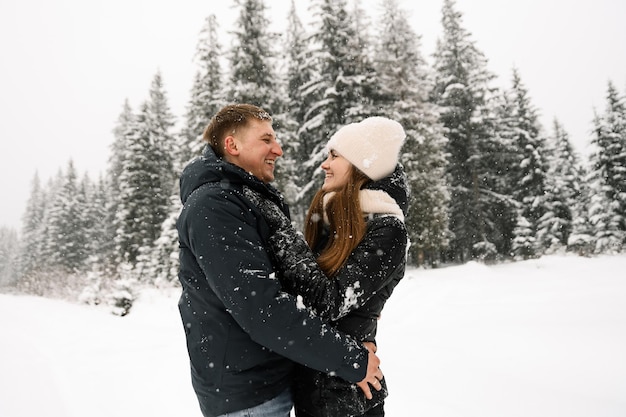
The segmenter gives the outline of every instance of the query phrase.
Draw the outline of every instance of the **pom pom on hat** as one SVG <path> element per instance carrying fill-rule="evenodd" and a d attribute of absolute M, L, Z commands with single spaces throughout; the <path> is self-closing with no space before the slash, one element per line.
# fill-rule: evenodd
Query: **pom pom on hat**
<path fill-rule="evenodd" d="M 397 165 L 400 151 L 406 135 L 402 126 L 396 121 L 383 117 L 368 117 L 357 123 L 348 124 L 339 129 L 331 138 L 325 147 L 329 150 L 333 149 L 373 180 L 379 180 L 392 173 Z"/>

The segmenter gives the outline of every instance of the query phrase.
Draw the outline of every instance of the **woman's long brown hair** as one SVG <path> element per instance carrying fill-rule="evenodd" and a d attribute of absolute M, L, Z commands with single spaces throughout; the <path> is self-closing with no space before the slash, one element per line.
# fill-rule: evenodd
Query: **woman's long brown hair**
<path fill-rule="evenodd" d="M 329 223 L 330 235 L 327 243 L 316 260 L 328 278 L 334 276 L 344 264 L 351 253 L 365 235 L 366 224 L 360 204 L 359 191 L 363 186 L 371 180 L 357 168 L 351 166 L 350 178 L 345 187 L 334 194 L 327 203 L 325 209 Z M 313 198 L 306 217 L 304 234 L 307 242 L 311 248 L 315 248 L 322 237 L 324 225 L 323 217 L 324 205 L 323 199 L 326 192 L 320 189 Z"/>

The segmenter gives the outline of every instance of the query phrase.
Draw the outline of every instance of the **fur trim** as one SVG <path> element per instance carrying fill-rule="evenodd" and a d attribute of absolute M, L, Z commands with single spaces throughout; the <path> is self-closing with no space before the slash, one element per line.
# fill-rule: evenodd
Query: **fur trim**
<path fill-rule="evenodd" d="M 359 197 L 362 211 L 366 214 L 384 214 L 396 216 L 402 221 L 404 221 L 404 215 L 401 209 L 395 200 L 387 193 L 381 190 L 374 190 L 364 189 L 359 191 Z"/>
<path fill-rule="evenodd" d="M 365 216 L 374 214 L 389 215 L 395 216 L 404 222 L 404 215 L 401 208 L 393 198 L 387 193 L 381 190 L 363 189 L 359 191 L 359 197 L 361 208 Z M 326 207 L 327 203 L 335 194 L 335 192 L 330 192 L 324 195 L 323 201 L 324 208 Z M 324 223 L 329 224 L 325 209 L 323 210 Z"/>

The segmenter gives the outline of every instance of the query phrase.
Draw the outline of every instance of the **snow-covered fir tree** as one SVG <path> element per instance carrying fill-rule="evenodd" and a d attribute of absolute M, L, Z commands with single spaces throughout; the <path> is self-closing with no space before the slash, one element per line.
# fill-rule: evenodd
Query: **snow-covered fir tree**
<path fill-rule="evenodd" d="M 113 135 L 113 140 L 110 148 L 111 152 L 109 158 L 105 176 L 107 196 L 105 209 L 106 211 L 105 229 L 103 233 L 108 237 L 108 243 L 103 249 L 104 252 L 100 254 L 103 260 L 102 268 L 113 274 L 117 267 L 120 257 L 116 234 L 118 230 L 121 230 L 121 223 L 124 217 L 117 215 L 120 211 L 120 205 L 122 201 L 122 188 L 120 182 L 126 161 L 132 155 L 128 152 L 130 135 L 135 120 L 135 116 L 128 99 L 125 99 L 122 108 L 115 125 L 112 131 Z"/>
<path fill-rule="evenodd" d="M 290 205 L 291 219 L 299 230 L 303 229 L 305 213 L 308 206 L 301 204 L 297 204 L 300 191 L 301 175 L 301 165 L 308 157 L 308 144 L 305 139 L 307 135 L 303 135 L 299 132 L 306 119 L 308 108 L 301 88 L 313 79 L 315 68 L 310 65 L 311 55 L 308 42 L 308 36 L 297 13 L 294 0 L 292 0 L 287 17 L 287 24 L 281 50 L 283 54 L 279 57 L 283 62 L 281 75 L 284 79 L 286 103 L 281 125 L 277 132 L 277 136 L 283 150 L 283 155 L 278 161 L 275 174 L 275 185 L 283 194 Z"/>
<path fill-rule="evenodd" d="M 177 155 L 178 145 L 172 131 L 175 125 L 175 117 L 171 111 L 160 72 L 157 72 L 151 86 L 149 94 L 150 120 L 151 134 L 153 138 L 154 148 L 154 155 L 160 163 L 159 188 L 155 193 L 159 193 L 158 198 L 159 206 L 155 207 L 155 235 L 153 241 L 142 248 L 135 276 L 140 280 L 154 282 L 157 272 L 150 267 L 153 263 L 157 243 L 162 235 L 172 236 L 175 231 L 175 223 L 179 209 L 172 203 L 176 202 L 175 198 L 178 194 L 178 181 L 180 173 Z M 172 261 L 167 257 L 161 261 L 169 265 Z M 173 222 L 166 222 L 164 231 L 164 222 L 172 218 L 172 212 L 174 216 Z M 174 242 L 168 241 L 171 246 Z"/>
<path fill-rule="evenodd" d="M 277 65 L 275 46 L 277 35 L 269 31 L 270 23 L 266 16 L 267 8 L 263 0 L 235 0 L 235 4 L 239 7 L 239 15 L 231 33 L 233 40 L 228 56 L 230 75 L 229 84 L 226 95 L 227 102 L 249 103 L 260 106 L 274 116 L 281 113 L 284 103 L 281 98 L 280 89 L 274 69 Z"/>
<path fill-rule="evenodd" d="M 170 209 L 167 216 L 161 225 L 161 230 L 148 257 L 139 267 L 142 271 L 137 271 L 139 275 L 143 277 L 142 280 L 160 287 L 179 283 L 177 279 L 179 262 L 178 259 L 179 246 L 176 222 L 179 216 L 182 205 L 179 195 L 172 195 L 170 199 Z"/>
<path fill-rule="evenodd" d="M 86 238 L 86 247 L 88 251 L 88 258 L 86 262 L 84 281 L 85 285 L 79 297 L 81 301 L 90 304 L 100 304 L 104 299 L 107 290 L 109 290 L 116 275 L 113 267 L 112 258 L 115 248 L 114 237 L 111 233 L 111 228 L 109 212 L 111 196 L 109 183 L 102 174 L 95 183 L 86 175 L 80 185 L 86 190 L 87 201 L 85 215 L 84 231 Z"/>
<path fill-rule="evenodd" d="M 578 158 L 573 149 L 567 133 L 556 118 L 553 123 L 553 135 L 548 137 L 546 157 L 548 169 L 545 182 L 545 194 L 544 198 L 546 211 L 539 220 L 537 226 L 537 243 L 543 247 L 543 253 L 553 253 L 566 249 L 568 240 L 573 228 L 573 222 L 576 215 L 576 204 L 580 197 L 581 182 Z"/>
<path fill-rule="evenodd" d="M 42 265 L 39 249 L 39 244 L 42 238 L 41 233 L 46 204 L 45 191 L 44 193 L 38 173 L 35 173 L 31 185 L 30 192 L 22 218 L 22 223 L 20 243 L 19 258 L 20 281 L 27 281 L 34 278 L 37 272 Z"/>
<path fill-rule="evenodd" d="M 448 208 L 449 196 L 445 179 L 445 170 L 446 166 L 445 149 L 446 138 L 443 134 L 443 127 L 438 120 L 439 116 L 436 106 L 428 101 L 428 94 L 432 87 L 428 66 L 420 51 L 420 39 L 410 26 L 405 13 L 398 6 L 397 0 L 384 0 L 383 10 L 377 26 L 378 37 L 375 46 L 374 62 L 379 82 L 378 92 L 375 102 L 379 114 L 384 115 L 401 123 L 408 135 L 402 151 L 401 160 L 407 174 L 412 195 L 406 220 L 411 241 L 411 262 L 418 265 L 436 263 L 441 252 L 447 245 L 448 237 Z"/>
<path fill-rule="evenodd" d="M 532 104 L 527 90 L 522 81 L 518 71 L 514 69 L 512 87 L 510 91 L 512 99 L 511 118 L 515 134 L 514 139 L 519 158 L 518 164 L 513 166 L 512 171 L 514 188 L 512 192 L 513 197 L 521 204 L 521 211 L 520 215 L 528 221 L 534 237 L 536 245 L 535 249 L 538 255 L 542 254 L 544 249 L 537 237 L 540 219 L 548 210 L 545 200 L 547 168 L 545 153 L 546 149 L 545 138 L 542 134 L 537 112 Z"/>
<path fill-rule="evenodd" d="M 2 226 L 0 229 L 0 288 L 15 286 L 18 274 L 18 269 L 19 241 L 17 233 L 14 229 Z"/>
<path fill-rule="evenodd" d="M 134 120 L 134 115 L 128 99 L 125 99 L 122 108 L 112 132 L 113 134 L 113 140 L 110 147 L 111 152 L 108 160 L 107 175 L 112 189 L 116 191 L 119 190 L 119 179 L 123 171 L 124 159 L 127 155 L 126 150 L 128 146 L 126 142 L 127 136 L 126 134 Z"/>
<path fill-rule="evenodd" d="M 371 48 L 363 36 L 357 36 L 353 17 L 348 14 L 346 0 L 316 0 L 311 3 L 313 19 L 309 45 L 308 65 L 305 69 L 307 75 L 313 77 L 301 86 L 302 107 L 306 110 L 303 123 L 298 134 L 300 165 L 299 175 L 295 182 L 299 192 L 293 205 L 296 212 L 301 213 L 305 212 L 313 196 L 321 185 L 322 177 L 319 168 L 326 155 L 325 145 L 331 136 L 341 127 L 346 124 L 359 121 L 373 113 L 372 102 L 370 95 L 374 90 L 375 82 L 368 54 Z M 367 74 L 362 74 L 363 69 L 367 69 Z"/>
<path fill-rule="evenodd" d="M 53 241 L 54 237 L 51 231 L 52 207 L 55 203 L 58 194 L 63 182 L 64 176 L 62 169 L 59 169 L 56 174 L 47 181 L 42 193 L 44 199 L 44 203 L 41 221 L 37 231 L 39 238 L 36 243 L 35 253 L 38 255 L 37 263 L 42 266 L 35 279 L 42 282 L 46 280 L 41 273 L 43 271 L 52 271 L 54 263 L 53 259 L 55 256 L 55 250 Z"/>
<path fill-rule="evenodd" d="M 514 100 L 510 95 L 508 91 L 498 90 L 491 100 L 490 105 L 494 115 L 491 134 L 492 140 L 486 143 L 490 146 L 482 151 L 489 156 L 485 159 L 491 166 L 488 171 L 489 175 L 483 178 L 484 189 L 488 191 L 488 195 L 486 209 L 489 213 L 488 240 L 493 243 L 498 254 L 504 257 L 512 256 L 512 246 L 515 228 L 518 222 L 518 213 L 522 205 L 511 196 L 516 186 L 516 168 L 519 164 L 519 154 L 516 144 L 516 122 L 513 117 Z"/>
<path fill-rule="evenodd" d="M 578 169 L 580 181 L 579 185 L 580 187 L 578 195 L 572 207 L 573 214 L 572 231 L 568 238 L 567 247 L 569 251 L 576 253 L 582 256 L 589 256 L 594 253 L 595 243 L 593 230 L 589 215 L 589 209 L 591 205 L 591 188 L 588 181 L 589 175 L 586 166 L 581 164 Z"/>
<path fill-rule="evenodd" d="M 359 1 L 351 0 L 351 8 L 348 8 L 348 19 L 351 23 L 354 37 L 348 40 L 348 50 L 352 51 L 351 62 L 344 66 L 344 72 L 345 78 L 338 78 L 335 83 L 337 91 L 342 93 L 337 96 L 348 104 L 354 99 L 355 105 L 351 108 L 347 108 L 348 112 L 346 116 L 354 121 L 359 121 L 374 114 L 378 114 L 379 109 L 376 105 L 375 98 L 378 94 L 380 85 L 373 62 L 374 48 L 373 38 L 370 29 L 373 25 L 369 16 L 361 6 Z"/>
<path fill-rule="evenodd" d="M 45 258 L 50 268 L 56 270 L 61 274 L 73 273 L 83 269 L 87 258 L 86 245 L 86 239 L 84 231 L 86 203 L 86 197 L 83 189 L 79 187 L 76 171 L 72 160 L 70 160 L 62 177 L 59 189 L 55 194 L 47 210 L 48 217 L 46 223 L 48 229 L 45 244 L 45 252 L 49 255 Z"/>
<path fill-rule="evenodd" d="M 187 162 L 194 157 L 200 155 L 205 144 L 202 140 L 202 135 L 212 116 L 222 107 L 226 104 L 224 100 L 223 72 L 222 67 L 222 47 L 218 38 L 219 24 L 214 14 L 206 18 L 202 28 L 196 48 L 195 62 L 196 70 L 188 104 L 187 104 L 184 124 L 178 137 L 177 156 L 175 163 L 175 171 L 180 172 Z"/>
<path fill-rule="evenodd" d="M 154 283 L 164 284 L 176 281 L 178 264 L 178 239 L 176 224 L 181 206 L 178 188 L 178 178 L 184 167 L 191 159 L 200 155 L 205 144 L 202 139 L 203 132 L 212 117 L 225 103 L 223 98 L 224 94 L 223 88 L 221 62 L 222 52 L 217 33 L 219 28 L 215 15 L 210 15 L 205 21 L 200 33 L 196 49 L 195 61 L 197 68 L 186 111 L 185 123 L 180 132 L 174 153 L 173 169 L 175 181 L 169 199 L 168 212 L 161 226 L 159 234 L 152 249 L 138 268 L 137 274 Z"/>
<path fill-rule="evenodd" d="M 488 85 L 494 77 L 486 68 L 486 59 L 470 39 L 470 34 L 462 25 L 462 14 L 457 11 L 453 0 L 444 0 L 442 12 L 443 38 L 438 40 L 434 56 L 435 83 L 431 93 L 431 100 L 442 108 L 440 120 L 445 127 L 448 140 L 446 149 L 448 156 L 447 174 L 450 192 L 450 229 L 452 233 L 450 243 L 449 257 L 455 260 L 463 261 L 478 256 L 486 258 L 485 250 L 492 251 L 493 244 L 488 241 L 489 225 L 493 224 L 489 210 L 492 193 L 485 187 L 494 166 L 488 150 L 492 148 L 493 134 L 491 109 L 488 105 L 493 89 Z"/>
<path fill-rule="evenodd" d="M 157 106 L 147 100 L 141 107 L 140 112 L 135 116 L 125 132 L 126 154 L 123 158 L 123 169 L 119 179 L 119 203 L 116 218 L 117 229 L 116 234 L 116 251 L 118 255 L 118 264 L 127 263 L 133 266 L 137 263 L 140 254 L 149 252 L 151 246 L 160 233 L 162 223 L 169 211 L 169 200 L 173 187 L 173 177 L 171 161 L 167 162 L 167 154 L 172 155 L 171 149 L 164 138 L 156 133 L 167 134 L 167 130 L 162 129 L 164 125 L 153 124 L 159 120 L 169 120 L 167 115 L 151 114 L 154 109 L 169 111 L 167 106 Z M 164 170 L 164 165 L 170 170 Z"/>
<path fill-rule="evenodd" d="M 525 260 L 535 258 L 537 257 L 535 233 L 532 224 L 524 217 L 521 214 L 517 219 L 516 225 L 514 229 L 514 238 L 511 246 L 513 255 L 516 260 Z"/>
<path fill-rule="evenodd" d="M 20 248 L 20 272 L 17 285 L 19 289 L 32 294 L 55 297 L 76 297 L 84 284 L 80 274 L 86 269 L 88 252 L 87 241 L 84 234 L 86 203 L 86 197 L 83 187 L 80 186 L 72 160 L 69 160 L 65 171 L 59 169 L 56 175 L 48 180 L 46 187 L 40 187 L 38 177 L 34 183 L 23 224 L 23 239 Z"/>
<path fill-rule="evenodd" d="M 626 242 L 626 106 L 624 98 L 610 81 L 607 89 L 606 108 L 603 114 L 595 116 L 592 143 L 594 150 L 590 157 L 590 186 L 592 190 L 590 205 L 590 220 L 594 229 L 596 246 L 595 251 L 599 253 L 616 252 L 623 250 Z"/>
<path fill-rule="evenodd" d="M 158 161 L 160 170 L 159 174 L 160 188 L 161 192 L 168 194 L 160 196 L 164 207 L 168 206 L 167 200 L 170 194 L 177 189 L 178 175 L 178 171 L 175 171 L 175 164 L 176 144 L 173 129 L 176 123 L 176 119 L 170 108 L 161 73 L 158 70 L 154 77 L 149 91 L 148 112 L 148 124 L 154 149 L 152 154 Z M 156 218 L 165 218 L 167 214 L 167 210 L 162 210 L 160 205 L 154 208 L 157 209 Z"/>
<path fill-rule="evenodd" d="M 82 186 L 86 191 L 87 198 L 85 222 L 84 230 L 89 250 L 90 264 L 96 263 L 104 265 L 112 246 L 112 241 L 107 223 L 108 219 L 107 207 L 109 207 L 110 194 L 108 184 L 104 176 L 100 176 L 96 182 L 92 182 L 87 175 L 82 182 Z"/>

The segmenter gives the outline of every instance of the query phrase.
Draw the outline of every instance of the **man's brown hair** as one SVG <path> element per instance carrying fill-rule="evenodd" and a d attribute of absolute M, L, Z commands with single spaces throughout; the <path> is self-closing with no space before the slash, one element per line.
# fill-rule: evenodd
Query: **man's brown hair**
<path fill-rule="evenodd" d="M 231 104 L 224 107 L 215 114 L 205 129 L 203 135 L 203 139 L 211 146 L 218 157 L 224 157 L 224 139 L 228 136 L 234 134 L 239 127 L 246 126 L 250 120 L 255 119 L 272 122 L 272 118 L 269 113 L 257 106 L 249 104 Z"/>

